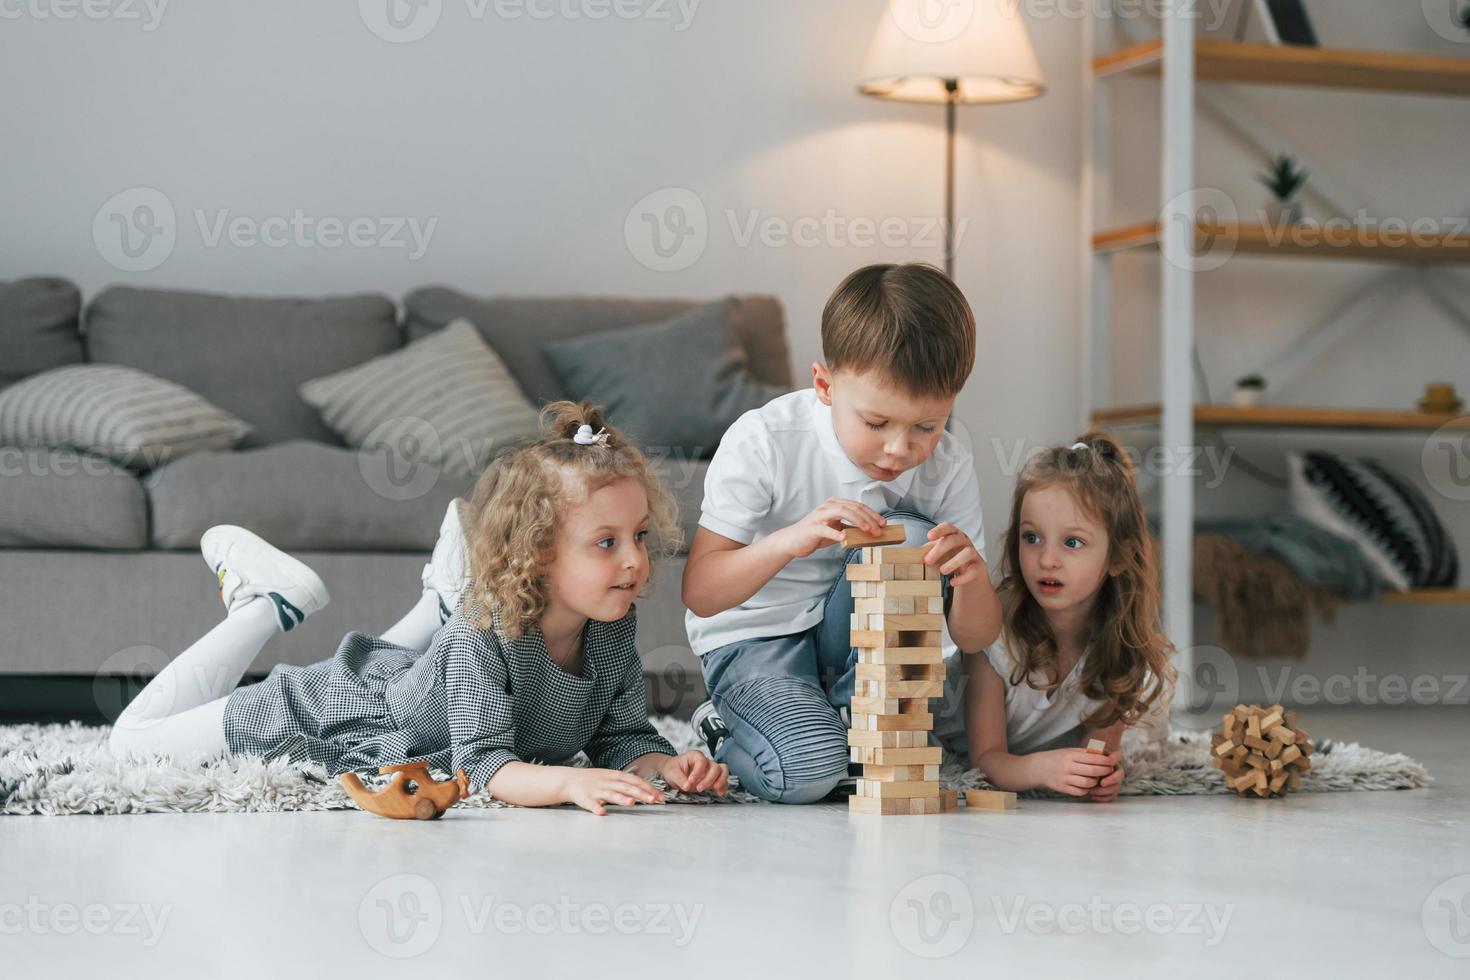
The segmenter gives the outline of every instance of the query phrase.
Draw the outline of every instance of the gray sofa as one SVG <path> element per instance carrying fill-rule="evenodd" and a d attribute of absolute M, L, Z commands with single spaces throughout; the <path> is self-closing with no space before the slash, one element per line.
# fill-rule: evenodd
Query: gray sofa
<path fill-rule="evenodd" d="M 87 361 L 128 365 L 186 386 L 255 427 L 233 451 L 196 453 L 141 474 L 71 450 L 0 447 L 0 676 L 138 677 L 150 673 L 221 619 L 211 574 L 196 550 L 199 536 L 210 524 L 237 523 L 252 529 L 316 567 L 332 592 L 332 603 L 300 629 L 273 640 L 251 670 L 262 675 L 274 662 L 307 663 L 330 655 L 347 630 L 382 631 L 417 599 L 420 572 L 449 499 L 468 493 L 473 480 L 446 472 L 429 481 L 417 476 L 411 500 L 381 492 L 380 458 L 345 447 L 296 392 L 299 384 L 387 353 L 464 315 L 473 321 L 535 404 L 566 396 L 539 351 L 549 341 L 663 319 L 700 304 L 676 300 L 479 298 L 438 286 L 414 291 L 401 304 L 373 295 L 311 299 L 250 298 L 116 287 L 103 291 L 83 310 L 78 289 L 61 279 L 28 279 L 0 284 L 0 388 L 41 370 Z M 698 664 L 687 646 L 679 592 L 682 556 L 657 570 L 653 596 L 641 602 L 639 631 L 652 711 L 686 713 L 704 694 Z M 737 299 L 731 325 L 756 377 L 770 385 L 791 385 L 783 309 L 769 296 Z M 687 536 L 697 518 L 707 462 L 668 458 L 660 471 L 676 495 Z"/>

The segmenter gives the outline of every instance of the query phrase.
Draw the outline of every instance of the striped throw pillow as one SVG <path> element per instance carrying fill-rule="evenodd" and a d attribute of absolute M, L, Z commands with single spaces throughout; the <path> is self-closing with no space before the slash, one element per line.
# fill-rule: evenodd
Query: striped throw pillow
<path fill-rule="evenodd" d="M 250 426 L 187 388 L 131 367 L 96 364 L 60 367 L 31 376 L 0 392 L 0 446 L 70 448 L 97 453 L 133 470 L 146 471 L 195 451 L 230 448 L 252 430 Z"/>
<path fill-rule="evenodd" d="M 538 435 L 540 418 L 502 362 L 469 320 L 457 319 L 438 332 L 348 370 L 306 382 L 299 388 L 304 399 L 319 411 L 324 423 L 353 447 L 390 450 L 405 459 L 421 460 L 462 475 L 477 475 L 500 449 Z"/>
<path fill-rule="evenodd" d="M 1425 496 L 1409 482 L 1372 459 L 1351 459 L 1325 452 L 1288 453 L 1291 505 L 1299 516 L 1358 545 L 1388 586 L 1397 590 L 1455 586 L 1459 580 L 1459 561 L 1456 546 Z"/>

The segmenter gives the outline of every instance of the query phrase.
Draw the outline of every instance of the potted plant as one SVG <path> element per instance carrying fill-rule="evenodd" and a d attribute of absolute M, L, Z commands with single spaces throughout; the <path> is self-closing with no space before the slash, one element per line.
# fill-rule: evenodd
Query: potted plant
<path fill-rule="evenodd" d="M 1260 374 L 1250 374 L 1237 379 L 1234 395 L 1234 404 L 1239 407 L 1254 407 L 1259 405 L 1266 387 L 1266 380 Z"/>
<path fill-rule="evenodd" d="M 1280 154 L 1274 160 L 1271 169 L 1259 175 L 1259 180 L 1274 194 L 1268 210 L 1269 221 L 1276 225 L 1298 224 L 1302 218 L 1301 204 L 1296 198 L 1308 178 L 1307 172 L 1299 168 L 1294 158 L 1286 154 Z"/>

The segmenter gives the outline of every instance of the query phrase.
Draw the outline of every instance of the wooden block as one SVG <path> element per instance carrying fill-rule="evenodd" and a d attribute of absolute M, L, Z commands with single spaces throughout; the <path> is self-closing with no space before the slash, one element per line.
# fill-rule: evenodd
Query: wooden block
<path fill-rule="evenodd" d="M 898 631 L 855 630 L 851 631 L 850 642 L 851 646 L 862 648 L 895 647 L 905 646 Z"/>
<path fill-rule="evenodd" d="M 929 545 L 908 547 L 896 546 L 884 546 L 871 548 L 871 561 L 876 564 L 921 564 L 929 550 Z"/>
<path fill-rule="evenodd" d="M 848 744 L 854 748 L 895 750 L 899 749 L 928 748 L 928 733 L 922 730 L 885 730 L 849 729 L 847 733 Z M 869 761 L 865 759 L 852 761 Z"/>
<path fill-rule="evenodd" d="M 871 581 L 851 581 L 851 587 L 852 593 L 855 599 L 859 599 L 876 597 L 878 583 Z"/>
<path fill-rule="evenodd" d="M 1260 719 L 1259 723 L 1259 727 L 1262 732 L 1268 732 L 1272 729 L 1280 726 L 1285 717 L 1280 711 L 1274 710 L 1271 713 Z"/>
<path fill-rule="evenodd" d="M 1088 754 L 1103 755 L 1107 755 L 1107 748 L 1106 743 L 1102 740 L 1092 739 L 1087 742 L 1086 750 Z"/>
<path fill-rule="evenodd" d="M 878 545 L 902 545 L 907 536 L 907 528 L 901 523 L 888 524 L 875 536 L 855 527 L 848 527 L 843 530 L 843 545 L 848 548 L 868 547 Z"/>
<path fill-rule="evenodd" d="M 916 607 L 915 611 L 921 613 L 940 614 L 944 614 L 943 602 L 943 598 L 939 596 L 932 596 L 928 597 L 915 597 Z M 919 602 L 924 603 L 924 608 L 919 608 Z"/>
<path fill-rule="evenodd" d="M 958 809 L 958 792 L 955 790 L 945 789 L 941 789 L 939 800 L 940 804 L 940 812 L 946 812 Z"/>
<path fill-rule="evenodd" d="M 924 766 L 938 766 L 942 761 L 942 749 L 938 746 L 929 746 L 905 748 L 893 748 L 883 747 L 871 748 L 855 746 L 851 750 L 851 761 L 866 765 L 885 766 L 919 765 Z M 881 734 L 900 734 L 898 733 L 877 733 Z"/>
<path fill-rule="evenodd" d="M 1221 757 L 1227 756 L 1236 748 L 1236 744 L 1232 741 L 1226 740 L 1219 743 L 1214 749 L 1214 754 Z"/>
<path fill-rule="evenodd" d="M 945 677 L 945 668 L 943 663 L 897 664 L 876 664 L 860 661 L 855 666 L 855 678 L 859 681 L 905 681 L 934 680 L 943 681 Z"/>
<path fill-rule="evenodd" d="M 911 614 L 910 615 L 892 614 L 871 614 L 866 617 L 867 621 L 865 628 L 872 630 L 904 630 L 937 631 L 942 629 L 944 618 L 941 614 Z"/>
<path fill-rule="evenodd" d="M 922 765 L 918 764 L 906 765 L 892 765 L 864 764 L 862 778 L 882 782 L 922 782 L 937 781 L 939 777 L 939 764 Z"/>
<path fill-rule="evenodd" d="M 1265 752 L 1266 758 L 1273 760 L 1282 753 L 1283 743 L 1273 739 L 1270 743 Z"/>
<path fill-rule="evenodd" d="M 1247 734 L 1257 739 L 1261 738 L 1261 734 L 1260 716 L 1251 713 L 1246 720 L 1247 730 Z"/>
<path fill-rule="evenodd" d="M 907 647 L 901 646 L 880 645 L 873 647 L 864 647 L 859 650 L 858 664 L 895 665 L 915 665 L 920 664 L 943 665 L 943 650 L 938 646 Z"/>
<path fill-rule="evenodd" d="M 927 601 L 923 597 L 907 596 L 896 596 L 892 597 L 854 598 L 854 614 L 913 614 L 917 612 L 929 612 L 927 608 L 921 610 L 916 608 L 918 603 Z"/>
<path fill-rule="evenodd" d="M 920 798 L 894 798 L 882 799 L 855 795 L 848 798 L 849 812 L 873 815 L 931 815 L 940 812 L 940 797 Z"/>
<path fill-rule="evenodd" d="M 932 731 L 934 717 L 932 713 L 918 712 L 895 714 L 873 714 L 853 712 L 851 716 L 853 728 L 875 731 Z"/>
<path fill-rule="evenodd" d="M 939 783 L 935 780 L 885 782 L 860 778 L 857 782 L 857 795 L 882 799 L 893 798 L 908 798 L 939 797 Z"/>
<path fill-rule="evenodd" d="M 1276 761 L 1283 766 L 1290 764 L 1302 757 L 1302 752 L 1297 746 L 1293 745 L 1284 749 Z"/>
<path fill-rule="evenodd" d="M 942 574 L 938 565 L 926 565 L 923 566 L 924 574 L 924 579 L 928 581 L 942 581 Z"/>
<path fill-rule="evenodd" d="M 893 570 L 892 581 L 924 581 L 924 566 L 915 564 L 899 564 L 892 566 Z"/>
<path fill-rule="evenodd" d="M 887 566 L 854 563 L 846 565 L 844 575 L 849 582 L 859 582 L 878 583 L 893 579 L 895 566 Z"/>
<path fill-rule="evenodd" d="M 944 679 L 867 680 L 858 678 L 856 694 L 866 698 L 883 699 L 899 698 L 904 699 L 927 699 L 943 696 Z"/>
<path fill-rule="evenodd" d="M 854 714 L 885 715 L 905 715 L 917 713 L 927 713 L 929 709 L 929 697 L 884 697 L 854 696 L 851 700 L 850 709 Z"/>
<path fill-rule="evenodd" d="M 1009 792 L 976 790 L 967 789 L 964 793 L 967 807 L 971 809 L 1000 810 L 1010 810 L 1018 808 L 1016 793 Z"/>
<path fill-rule="evenodd" d="M 1269 748 L 1269 742 L 1256 735 L 1246 734 L 1243 740 L 1245 745 L 1250 748 L 1263 752 Z"/>
<path fill-rule="evenodd" d="M 942 596 L 942 581 L 924 579 L 916 581 L 905 581 L 885 580 L 879 581 L 878 594 L 886 597 L 891 596 Z M 875 566 L 881 569 L 886 566 Z"/>
<path fill-rule="evenodd" d="M 1300 776 L 1298 771 L 1288 769 L 1286 786 L 1289 791 L 1296 791 L 1300 784 Z"/>

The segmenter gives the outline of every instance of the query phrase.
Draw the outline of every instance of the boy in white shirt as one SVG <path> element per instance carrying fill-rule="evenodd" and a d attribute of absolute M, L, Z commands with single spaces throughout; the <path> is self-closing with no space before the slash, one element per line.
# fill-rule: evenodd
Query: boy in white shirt
<path fill-rule="evenodd" d="M 853 598 L 843 579 L 844 564 L 859 553 L 838 548 L 844 525 L 875 533 L 890 521 L 905 524 L 908 546 L 928 545 L 926 560 L 944 575 L 947 631 L 959 651 L 980 652 L 998 637 L 1002 613 L 984 561 L 979 489 L 971 455 L 944 426 L 975 361 L 975 325 L 972 312 L 953 281 L 929 265 L 868 266 L 845 278 L 822 313 L 823 363 L 812 364 L 813 388 L 788 394 L 740 417 L 725 434 L 708 470 L 700 523 L 685 566 L 683 589 L 691 647 L 700 656 L 711 700 L 696 711 L 694 722 L 745 789 L 773 802 L 804 803 L 820 800 L 837 788 L 849 771 L 845 713 L 852 697 L 855 654 L 848 641 Z"/>

